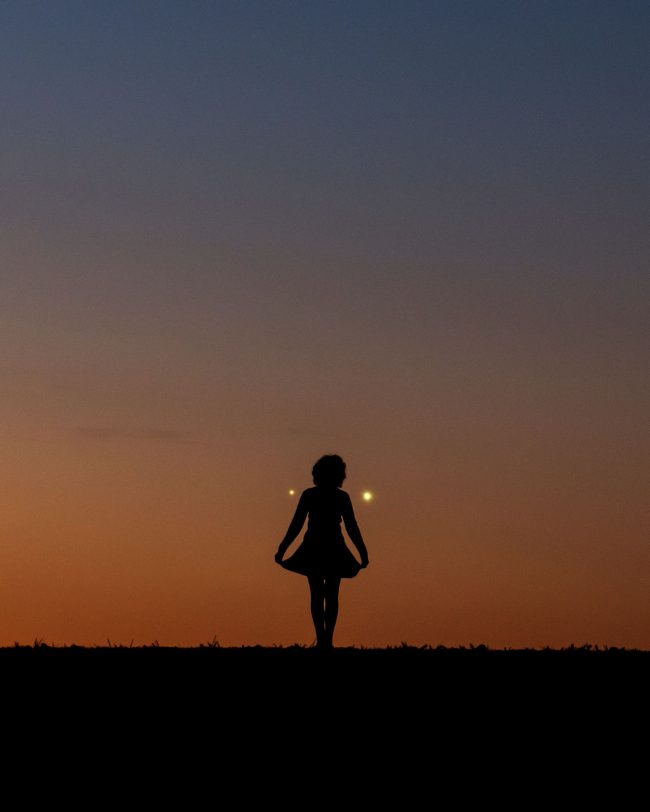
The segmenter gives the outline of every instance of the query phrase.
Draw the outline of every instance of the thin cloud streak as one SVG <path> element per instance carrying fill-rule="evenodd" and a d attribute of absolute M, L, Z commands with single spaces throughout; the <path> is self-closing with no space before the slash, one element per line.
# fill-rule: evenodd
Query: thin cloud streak
<path fill-rule="evenodd" d="M 182 442 L 190 442 L 190 433 L 186 431 L 153 427 L 145 428 L 130 428 L 111 426 L 79 426 L 74 431 L 74 435 L 83 439 L 106 441 L 121 441 L 126 440 L 151 441 L 177 443 Z"/>

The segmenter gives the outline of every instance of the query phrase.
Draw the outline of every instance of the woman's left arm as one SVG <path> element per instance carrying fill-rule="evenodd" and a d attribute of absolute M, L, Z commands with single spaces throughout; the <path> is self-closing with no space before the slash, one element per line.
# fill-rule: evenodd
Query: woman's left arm
<path fill-rule="evenodd" d="M 346 492 L 344 500 L 342 515 L 346 530 L 351 540 L 360 554 L 362 567 L 367 567 L 369 562 L 368 553 L 356 520 L 351 500 Z"/>

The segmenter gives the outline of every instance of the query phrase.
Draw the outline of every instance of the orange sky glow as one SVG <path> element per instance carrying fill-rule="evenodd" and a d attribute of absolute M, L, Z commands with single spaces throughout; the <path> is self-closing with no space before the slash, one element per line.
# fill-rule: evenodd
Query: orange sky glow
<path fill-rule="evenodd" d="M 649 275 L 647 140 L 650 12 L 645 4 L 389 3 L 73 3 L 0 6 L 0 81 L 3 101 L 0 269 L 0 644 L 33 643 L 198 645 L 216 639 L 224 646 L 311 644 L 307 581 L 272 561 L 317 457 L 339 453 L 349 465 L 346 483 L 370 556 L 370 567 L 342 585 L 336 645 L 563 646 L 573 643 L 650 648 L 648 478 Z"/>

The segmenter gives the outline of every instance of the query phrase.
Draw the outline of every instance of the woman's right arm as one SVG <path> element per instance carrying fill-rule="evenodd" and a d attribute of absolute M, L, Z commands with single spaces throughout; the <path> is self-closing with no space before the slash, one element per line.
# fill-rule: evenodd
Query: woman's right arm
<path fill-rule="evenodd" d="M 306 519 L 308 511 L 306 492 L 302 492 L 294 516 L 284 537 L 279 546 L 275 556 L 275 560 L 280 563 L 286 550 L 298 535 Z"/>

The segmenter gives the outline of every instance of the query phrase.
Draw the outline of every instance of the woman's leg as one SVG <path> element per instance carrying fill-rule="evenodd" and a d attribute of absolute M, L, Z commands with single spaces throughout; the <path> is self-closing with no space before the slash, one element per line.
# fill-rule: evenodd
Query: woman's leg
<path fill-rule="evenodd" d="M 316 635 L 317 645 L 320 646 L 324 645 L 325 637 L 325 618 L 324 603 L 325 599 L 324 580 L 322 577 L 310 576 L 308 577 L 311 599 L 310 604 L 311 614 L 315 629 Z"/>
<path fill-rule="evenodd" d="M 340 577 L 326 577 L 324 585 L 325 611 L 324 616 L 325 638 L 325 645 L 329 647 L 333 646 L 333 636 L 338 614 L 339 604 L 339 597 Z"/>

